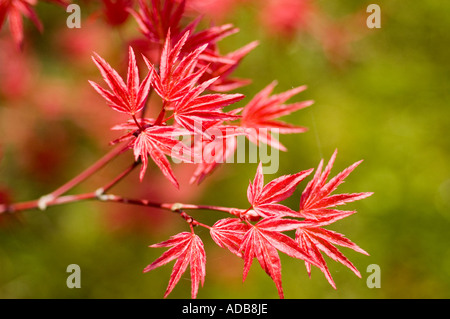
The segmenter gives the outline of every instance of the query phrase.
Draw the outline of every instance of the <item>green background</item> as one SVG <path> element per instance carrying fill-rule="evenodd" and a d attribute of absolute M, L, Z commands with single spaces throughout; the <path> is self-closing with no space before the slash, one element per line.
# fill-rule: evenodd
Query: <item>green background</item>
<path fill-rule="evenodd" d="M 280 169 L 276 175 L 266 175 L 266 180 L 317 166 L 321 158 L 328 159 L 337 147 L 339 151 L 332 175 L 361 159 L 365 160 L 340 188 L 340 192 L 374 191 L 373 197 L 347 205 L 358 213 L 327 227 L 344 234 L 371 255 L 365 256 L 345 248 L 340 249 L 362 273 L 359 279 L 347 268 L 325 256 L 338 290 L 333 289 L 316 267 L 309 278 L 302 262 L 281 254 L 283 283 L 286 298 L 450 298 L 450 292 L 450 165 L 449 130 L 450 42 L 450 3 L 443 1 L 384 1 L 379 3 L 382 11 L 382 28 L 369 30 L 361 23 L 362 38 L 351 43 L 351 58 L 341 66 L 325 55 L 318 40 L 306 33 L 289 40 L 268 36 L 257 19 L 258 8 L 251 5 L 238 6 L 227 20 L 240 28 L 241 32 L 220 42 L 224 52 L 235 49 L 255 39 L 261 43 L 243 62 L 235 75 L 253 79 L 253 83 L 239 91 L 251 97 L 274 79 L 278 80 L 277 93 L 306 83 L 309 89 L 291 100 L 314 99 L 315 104 L 286 118 L 289 122 L 309 127 L 308 133 L 280 136 L 289 151 L 280 154 Z M 143 275 L 142 270 L 165 250 L 146 247 L 187 229 L 187 224 L 175 214 L 101 203 L 78 203 L 50 208 L 44 212 L 33 210 L 3 220 L 0 229 L 0 298 L 162 298 L 167 285 L 173 263 Z M 0 186 L 9 188 L 16 200 L 31 200 L 47 193 L 82 170 L 104 152 L 107 138 L 97 144 L 66 119 L 64 126 L 70 133 L 72 146 L 63 170 L 45 181 L 33 180 L 33 175 L 21 170 L 16 158 L 24 155 L 8 147 L 0 163 Z M 243 261 L 215 245 L 204 228 L 197 232 L 204 240 L 207 257 L 205 286 L 199 289 L 198 298 L 278 298 L 275 286 L 255 260 L 246 281 L 242 283 Z M 256 163 L 223 166 L 197 190 L 193 202 L 243 208 L 247 208 L 246 189 L 256 170 Z M 47 29 L 41 36 L 27 23 L 27 36 L 31 37 L 45 74 L 70 79 L 77 76 L 69 61 L 59 60 L 48 40 L 65 21 L 64 12 L 47 4 L 38 5 L 38 13 Z M 340 1 L 335 3 L 316 1 L 323 13 L 335 19 L 357 12 L 364 16 L 367 3 Z M 119 209 L 141 216 L 135 224 L 108 226 L 108 214 Z M 81 289 L 68 289 L 66 284 L 68 264 L 78 264 L 81 268 Z M 381 270 L 381 288 L 367 288 L 367 266 L 378 264 Z M 190 278 L 187 272 L 168 298 L 190 298 Z M 191 212 L 197 219 L 209 224 L 226 216 L 213 212 Z M 129 177 L 130 183 L 115 192 L 134 195 L 132 186 L 138 184 L 137 172 Z M 286 204 L 296 209 L 304 182 Z M 80 82 L 86 85 L 88 79 L 99 79 L 95 69 Z M 99 98 L 99 114 L 111 112 Z M 90 191 L 98 178 L 77 191 Z M 169 196 L 173 202 L 180 201 L 175 190 Z M 6 100 L 0 99 L 0 110 L 8 107 Z M 2 30 L 1 37 L 9 37 L 8 31 Z M 130 20 L 130 28 L 135 28 L 135 22 Z"/>

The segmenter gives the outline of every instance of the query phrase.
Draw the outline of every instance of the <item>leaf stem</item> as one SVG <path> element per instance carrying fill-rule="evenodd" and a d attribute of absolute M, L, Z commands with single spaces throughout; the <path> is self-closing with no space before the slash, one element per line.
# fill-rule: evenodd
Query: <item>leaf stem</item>
<path fill-rule="evenodd" d="M 139 122 L 138 122 L 136 117 L 134 113 L 132 116 L 132 117 L 139 130 L 142 131 L 144 130 Z"/>
<path fill-rule="evenodd" d="M 145 115 L 148 108 L 148 106 L 150 102 L 152 94 L 154 89 L 153 90 L 153 86 L 151 86 L 147 97 L 143 108 L 141 114 L 141 119 L 145 118 Z"/>
<path fill-rule="evenodd" d="M 166 106 L 167 102 L 164 98 L 163 103 L 163 104 L 160 112 L 154 124 L 155 125 L 159 125 L 163 123 L 165 115 L 166 111 Z"/>

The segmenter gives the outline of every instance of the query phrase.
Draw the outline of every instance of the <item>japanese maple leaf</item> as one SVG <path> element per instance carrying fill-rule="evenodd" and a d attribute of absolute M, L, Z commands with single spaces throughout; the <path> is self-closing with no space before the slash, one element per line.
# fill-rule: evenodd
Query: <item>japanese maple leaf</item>
<path fill-rule="evenodd" d="M 334 260 L 341 263 L 350 269 L 359 277 L 362 277 L 357 269 L 335 246 L 336 245 L 349 248 L 366 255 L 369 254 L 341 234 L 319 227 L 305 227 L 301 226 L 296 231 L 296 240 L 301 248 L 308 252 L 316 262 L 316 265 L 324 274 L 331 286 L 336 289 L 336 286 L 328 269 L 326 262 L 321 254 L 323 252 Z M 311 274 L 311 265 L 308 261 L 304 261 L 309 275 Z"/>
<path fill-rule="evenodd" d="M 241 219 L 237 218 L 227 218 L 218 220 L 210 229 L 210 233 L 212 238 L 216 244 L 223 248 L 229 249 L 232 253 L 238 255 L 236 256 L 242 257 L 241 251 L 239 250 L 243 239 L 246 232 L 249 228 L 248 224 L 244 223 Z"/>
<path fill-rule="evenodd" d="M 203 155 L 203 161 L 199 163 L 192 176 L 190 180 L 190 184 L 196 183 L 199 184 L 210 174 L 217 168 L 219 164 L 227 162 L 225 161 L 234 154 L 237 147 L 236 135 L 226 136 L 207 143 L 199 143 L 201 148 L 200 152 L 201 151 Z M 208 154 L 209 158 L 207 161 L 205 158 L 205 154 L 210 152 L 214 154 Z"/>
<path fill-rule="evenodd" d="M 264 178 L 262 168 L 262 164 L 260 161 L 253 183 L 250 182 L 247 191 L 247 197 L 251 205 L 251 209 L 258 215 L 262 217 L 270 217 L 295 216 L 299 214 L 287 207 L 277 203 L 286 199 L 292 195 L 299 183 L 311 173 L 313 169 L 306 170 L 292 175 L 284 175 L 273 180 L 264 186 Z"/>
<path fill-rule="evenodd" d="M 110 145 L 114 145 L 126 141 L 134 140 L 140 133 L 143 130 L 154 125 L 155 121 L 154 119 L 146 118 L 137 118 L 136 120 L 132 119 L 129 120 L 125 123 L 118 124 L 112 127 L 111 130 L 125 130 L 127 133 L 114 140 L 110 142 Z"/>
<path fill-rule="evenodd" d="M 180 28 L 180 21 L 184 14 L 185 6 L 185 1 L 165 0 L 163 6 L 160 0 L 151 0 L 151 6 L 143 1 L 139 1 L 139 11 L 131 11 L 138 23 L 142 32 L 150 42 L 160 45 L 164 43 L 164 47 L 172 46 L 176 47 L 181 40 L 183 44 L 177 53 L 182 58 L 196 51 L 196 58 L 200 63 L 200 69 L 196 71 L 203 73 L 206 68 L 210 68 L 208 79 L 218 76 L 220 72 L 224 73 L 219 82 L 225 82 L 220 86 L 223 92 L 226 87 L 237 87 L 247 83 L 248 81 L 236 79 L 227 79 L 226 76 L 228 76 L 245 54 L 254 47 L 254 43 L 242 49 L 230 54 L 224 56 L 219 53 L 217 49 L 217 42 L 226 37 L 238 32 L 240 30 L 231 24 L 226 24 L 218 26 L 212 26 L 197 32 L 195 30 L 202 18 L 197 18 L 184 28 Z M 218 65 L 209 67 L 213 63 Z"/>
<path fill-rule="evenodd" d="M 126 130 L 131 131 L 130 137 L 131 136 L 137 134 L 140 129 L 144 129 L 148 127 L 153 126 L 155 123 L 155 119 L 149 118 L 137 118 L 136 121 L 132 119 L 128 120 L 127 122 L 115 125 L 110 129 L 113 130 Z"/>
<path fill-rule="evenodd" d="M 0 31 L 2 27 L 7 17 L 8 17 L 9 21 L 9 25 L 10 31 L 15 42 L 20 49 L 23 45 L 24 35 L 22 15 L 31 20 L 38 30 L 41 32 L 43 31 L 43 26 L 36 13 L 33 8 L 37 3 L 37 0 L 0 0 Z M 68 1 L 60 0 L 47 0 L 48 2 L 52 2 L 64 6 L 64 7 L 68 5 Z"/>
<path fill-rule="evenodd" d="M 346 211 L 334 209 L 334 207 L 365 198 L 373 194 L 369 192 L 349 194 L 344 194 L 330 195 L 344 180 L 361 162 L 361 161 L 355 163 L 344 170 L 327 182 L 326 181 L 329 175 L 337 154 L 337 149 L 333 154 L 324 171 L 322 173 L 323 160 L 321 161 L 313 178 L 308 184 L 302 194 L 300 202 L 300 210 L 298 216 L 305 218 L 296 232 L 296 239 L 300 246 L 311 254 L 317 263 L 331 285 L 336 288 L 335 284 L 332 278 L 325 261 L 321 255 L 321 251 L 326 254 L 334 260 L 343 264 L 349 268 L 359 277 L 362 277 L 356 268 L 334 245 L 350 248 L 358 252 L 368 255 L 369 254 L 341 234 L 319 227 L 327 225 L 355 213 L 355 211 Z M 310 275 L 310 264 L 306 262 L 306 268 Z"/>
<path fill-rule="evenodd" d="M 206 272 L 205 267 L 206 261 L 206 257 L 203 243 L 199 237 L 193 233 L 183 232 L 171 237 L 169 240 L 157 244 L 151 245 L 152 248 L 165 247 L 172 247 L 144 269 L 144 273 L 166 264 L 177 258 L 172 271 L 167 289 L 164 295 L 164 299 L 168 296 L 179 281 L 182 275 L 186 270 L 188 265 L 190 265 L 191 285 L 191 296 L 194 300 L 197 296 L 199 284 L 203 286 Z"/>
<path fill-rule="evenodd" d="M 150 72 L 145 78 L 140 85 L 139 73 L 133 48 L 129 47 L 129 60 L 127 80 L 126 84 L 120 76 L 106 61 L 96 54 L 93 60 L 99 69 L 102 75 L 104 80 L 108 85 L 110 87 L 111 91 L 106 90 L 96 83 L 92 81 L 88 81 L 93 87 L 107 102 L 111 108 L 119 112 L 128 114 L 134 117 L 136 113 L 142 110 L 146 101 L 150 87 Z"/>
<path fill-rule="evenodd" d="M 180 34 L 180 29 L 179 25 L 185 9 L 185 0 L 180 1 L 168 0 L 160 1 L 162 0 L 151 0 L 151 5 L 147 3 L 149 1 L 139 0 L 139 11 L 131 10 L 132 15 L 134 16 L 139 26 L 140 30 L 144 35 L 147 38 L 152 42 L 160 44 L 164 43 L 169 30 L 171 30 L 173 34 Z"/>
<path fill-rule="evenodd" d="M 167 34 L 170 29 L 172 36 L 171 42 L 177 42 L 187 33 L 189 33 L 189 38 L 182 54 L 191 52 L 204 45 L 212 45 L 221 39 L 239 31 L 232 24 L 228 24 L 220 26 L 214 26 L 195 33 L 196 28 L 202 19 L 198 18 L 182 29 L 180 23 L 185 11 L 185 0 L 178 1 L 172 0 L 151 0 L 151 4 L 143 0 L 139 0 L 139 10 L 130 10 L 139 25 L 140 30 L 149 41 L 154 43 L 161 44 L 167 41 Z M 213 61 L 223 60 L 223 57 L 218 55 L 212 50 L 209 49 L 202 53 L 202 59 Z"/>
<path fill-rule="evenodd" d="M 334 207 L 365 198 L 370 196 L 374 193 L 367 192 L 348 194 L 338 194 L 330 195 L 344 180 L 362 161 L 358 161 L 342 171 L 334 177 L 328 182 L 326 182 L 331 170 L 337 155 L 336 149 L 322 173 L 323 160 L 321 160 L 313 178 L 308 184 L 301 195 L 300 204 L 299 217 L 306 217 L 305 226 L 307 222 L 314 221 L 314 226 L 327 225 L 339 219 L 349 216 L 354 212 L 331 209 Z"/>
<path fill-rule="evenodd" d="M 189 34 L 187 31 L 182 38 L 171 48 L 171 41 L 170 30 L 169 30 L 161 56 L 159 75 L 155 67 L 149 60 L 145 59 L 145 61 L 152 74 L 152 84 L 158 94 L 163 100 L 168 102 L 178 100 L 188 93 L 188 91 L 193 88 L 206 69 L 207 68 L 203 68 L 194 72 L 199 56 L 206 46 L 200 47 L 195 50 L 183 58 L 180 56 L 180 52 L 184 45 Z"/>
<path fill-rule="evenodd" d="M 133 147 L 135 158 L 136 160 L 141 159 L 142 163 L 140 174 L 141 182 L 143 178 L 148 165 L 148 156 L 150 156 L 155 163 L 161 170 L 164 175 L 178 188 L 179 186 L 178 182 L 174 175 L 169 162 L 165 155 L 168 155 L 183 161 L 192 162 L 195 156 L 190 148 L 174 137 L 185 135 L 190 135 L 190 133 L 182 129 L 169 126 L 150 126 L 141 131 L 137 137 L 132 142 L 131 146 Z"/>
<path fill-rule="evenodd" d="M 281 232 L 292 230 L 298 227 L 299 221 L 295 220 L 276 218 L 266 218 L 251 226 L 244 235 L 240 248 L 244 261 L 244 267 L 243 280 L 245 280 L 251 266 L 253 259 L 256 258 L 261 266 L 274 282 L 277 288 L 280 298 L 284 298 L 281 276 L 281 262 L 278 254 L 278 250 L 292 257 L 304 260 L 317 266 L 316 261 L 310 257 L 308 253 L 301 248 L 296 241 Z"/>
<path fill-rule="evenodd" d="M 200 95 L 217 79 L 212 79 L 192 88 L 181 100 L 174 102 L 174 111 L 173 116 L 176 122 L 183 127 L 193 132 L 199 132 L 197 131 L 205 132 L 209 122 L 235 120 L 240 117 L 231 112 L 227 113 L 222 111 L 223 108 L 232 104 L 244 98 L 244 95 L 240 94 L 210 94 Z"/>
<path fill-rule="evenodd" d="M 216 62 L 210 63 L 206 71 L 200 80 L 202 82 L 218 76 L 218 80 L 213 83 L 208 89 L 217 92 L 225 92 L 233 90 L 249 84 L 252 81 L 247 79 L 231 78 L 230 76 L 240 63 L 244 57 L 258 45 L 258 41 L 254 41 L 243 47 L 224 56 L 225 61 L 221 60 Z M 220 56 L 216 45 L 215 45 L 216 56 Z M 200 61 L 200 64 L 208 62 Z"/>
<path fill-rule="evenodd" d="M 190 180 L 190 184 L 196 183 L 199 184 L 203 181 L 205 177 L 213 172 L 221 163 L 225 163 L 234 153 L 237 147 L 237 143 L 236 136 L 245 134 L 240 127 L 232 125 L 222 125 L 221 120 L 214 122 L 215 121 L 208 122 L 208 126 L 206 128 L 206 134 L 196 136 L 200 136 L 200 138 L 195 139 L 194 148 L 199 149 L 195 152 L 198 154 L 202 154 L 202 160 L 198 165 L 193 174 Z M 239 108 L 229 112 L 229 114 L 235 115 L 239 112 Z"/>
<path fill-rule="evenodd" d="M 286 152 L 286 148 L 269 134 L 271 129 L 276 129 L 280 134 L 301 133 L 307 130 L 305 127 L 297 126 L 280 121 L 275 119 L 289 114 L 300 109 L 310 106 L 314 102 L 309 100 L 290 104 L 282 104 L 295 95 L 305 90 L 306 86 L 297 87 L 282 93 L 269 96 L 278 82 L 274 81 L 257 94 L 254 97 L 243 109 L 242 114 L 241 125 L 246 128 L 249 128 L 248 135 L 249 140 L 256 144 L 262 142 Z"/>
<path fill-rule="evenodd" d="M 207 49 L 200 54 L 200 59 L 207 63 L 213 63 L 217 62 L 228 63 L 233 63 L 233 60 L 229 57 L 223 56 L 216 50 L 217 46 L 217 42 L 224 38 L 240 31 L 231 24 L 227 24 L 219 26 L 213 26 L 195 33 L 195 30 L 201 19 L 199 18 L 190 23 L 181 33 L 182 34 L 189 32 L 190 35 L 187 39 L 184 50 L 190 52 L 202 46 L 206 45 Z"/>

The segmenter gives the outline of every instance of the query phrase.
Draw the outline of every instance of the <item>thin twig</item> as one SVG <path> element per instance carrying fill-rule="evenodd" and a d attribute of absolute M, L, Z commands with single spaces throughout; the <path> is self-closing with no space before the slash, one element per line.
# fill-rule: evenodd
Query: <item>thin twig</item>
<path fill-rule="evenodd" d="M 82 182 L 102 168 L 121 153 L 128 148 L 128 145 L 123 145 L 113 149 L 101 158 L 88 168 L 78 175 L 48 195 L 47 196 L 51 197 L 56 198 L 70 190 L 74 187 Z"/>
<path fill-rule="evenodd" d="M 69 195 L 58 197 L 47 204 L 48 207 L 58 205 L 94 199 L 105 202 L 112 202 L 157 208 L 174 212 L 178 212 L 184 210 L 211 210 L 225 212 L 237 216 L 239 216 L 238 210 L 232 208 L 216 206 L 175 203 L 164 203 L 152 201 L 145 199 L 135 199 L 123 197 L 112 194 L 106 194 L 97 190 L 98 191 L 74 195 Z M 40 209 L 40 200 L 34 200 L 25 202 L 15 203 L 7 205 L 6 204 L 0 205 L 0 214 L 5 213 L 11 213 L 28 210 L 36 209 Z"/>
<path fill-rule="evenodd" d="M 141 162 L 140 160 L 134 162 L 126 169 L 110 182 L 104 186 L 100 188 L 102 194 L 106 193 L 123 179 L 135 169 Z"/>
<path fill-rule="evenodd" d="M 20 211 L 30 210 L 40 208 L 40 199 L 36 200 L 17 203 L 9 204 L 4 204 L 0 205 L 0 214 L 5 213 L 14 213 Z M 69 203 L 77 202 L 86 200 L 95 199 L 98 195 L 94 192 L 90 193 L 87 193 L 75 195 L 69 195 L 63 196 L 56 198 L 47 204 L 49 206 L 59 205 Z"/>

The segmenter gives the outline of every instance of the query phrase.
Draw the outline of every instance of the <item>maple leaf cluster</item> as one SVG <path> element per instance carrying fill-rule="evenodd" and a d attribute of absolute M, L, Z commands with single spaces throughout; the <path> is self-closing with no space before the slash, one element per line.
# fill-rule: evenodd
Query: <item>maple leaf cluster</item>
<path fill-rule="evenodd" d="M 311 169 L 294 174 L 281 176 L 264 185 L 264 178 L 260 162 L 254 179 L 248 186 L 247 197 L 251 206 L 247 209 L 234 209 L 236 217 L 220 219 L 211 227 L 191 220 L 191 233 L 183 232 L 162 243 L 149 247 L 172 247 L 143 271 L 148 272 L 177 258 L 165 295 L 166 298 L 179 280 L 182 272 L 190 265 L 192 284 L 191 297 L 196 298 L 200 281 L 203 285 L 205 277 L 205 266 L 206 260 L 204 247 L 201 240 L 194 232 L 192 225 L 199 225 L 209 229 L 211 237 L 216 244 L 228 250 L 244 260 L 243 280 L 245 280 L 255 257 L 260 265 L 275 283 L 280 298 L 284 298 L 281 276 L 281 265 L 279 252 L 304 261 L 309 274 L 311 274 L 311 265 L 318 267 L 324 274 L 331 286 L 336 287 L 322 253 L 351 269 L 360 278 L 360 274 L 354 265 L 340 252 L 336 246 L 347 247 L 365 255 L 369 254 L 341 234 L 322 227 L 351 215 L 356 211 L 337 210 L 335 207 L 373 195 L 369 192 L 349 194 L 331 194 L 361 162 L 355 163 L 328 181 L 328 177 L 336 156 L 337 150 L 322 173 L 323 160 L 321 161 L 312 180 L 306 186 L 301 195 L 298 210 L 294 210 L 280 203 L 293 195 L 297 187 L 314 169 Z M 288 236 L 285 232 L 295 230 L 295 238 Z"/>
<path fill-rule="evenodd" d="M 139 0 L 139 10 L 131 11 L 147 41 L 160 46 L 160 63 L 153 63 L 143 54 L 147 74 L 141 81 L 134 51 L 129 47 L 129 63 L 126 83 L 112 67 L 97 54 L 93 58 L 110 90 L 105 89 L 91 80 L 91 84 L 113 110 L 126 114 L 131 118 L 113 129 L 128 131 L 112 143 L 124 142 L 133 150 L 136 161 L 142 161 L 140 180 L 144 178 L 149 156 L 163 173 L 175 186 L 179 185 L 168 160 L 167 156 L 198 164 L 190 183 L 199 183 L 229 156 L 233 154 L 237 146 L 236 139 L 237 135 L 244 135 L 255 144 L 264 143 L 284 151 L 285 147 L 270 134 L 271 130 L 276 130 L 280 133 L 302 133 L 308 129 L 278 120 L 278 118 L 311 105 L 313 101 L 307 101 L 285 104 L 287 100 L 305 90 L 307 86 L 300 86 L 278 94 L 272 94 L 277 82 L 272 82 L 258 93 L 243 107 L 236 107 L 228 111 L 224 109 L 245 98 L 241 93 L 224 93 L 248 84 L 250 80 L 234 79 L 229 76 L 246 54 L 256 47 L 257 42 L 253 42 L 230 54 L 221 55 L 218 49 L 217 41 L 238 31 L 231 25 L 214 26 L 203 31 L 195 31 L 200 20 L 196 19 L 185 27 L 181 26 L 185 2 L 151 0 L 151 6 L 145 0 Z M 250 207 L 246 209 L 232 209 L 232 218 L 221 219 L 212 226 L 204 225 L 189 217 L 191 232 L 182 232 L 163 242 L 149 247 L 170 247 L 167 251 L 144 270 L 146 272 L 176 260 L 165 295 L 169 295 L 189 265 L 192 285 L 191 296 L 196 299 L 199 286 L 204 284 L 206 258 L 204 246 L 199 236 L 194 233 L 194 227 L 199 225 L 209 229 L 213 241 L 244 260 L 244 281 L 255 258 L 275 283 L 280 298 L 284 297 L 281 279 L 281 265 L 278 251 L 304 261 L 309 274 L 313 265 L 320 269 L 334 288 L 335 285 L 321 252 L 352 269 L 356 275 L 361 276 L 355 267 L 335 246 L 344 246 L 364 254 L 368 254 L 342 235 L 322 227 L 348 216 L 355 212 L 336 210 L 336 206 L 367 197 L 372 193 L 330 195 L 336 188 L 360 162 L 354 164 L 332 179 L 326 182 L 336 156 L 336 151 L 322 173 L 322 161 L 313 178 L 302 193 L 299 209 L 294 210 L 280 203 L 293 195 L 298 186 L 314 169 L 302 171 L 296 174 L 281 176 L 264 185 L 262 163 L 258 167 L 256 175 L 246 191 Z M 154 90 L 160 99 L 158 115 L 155 119 L 144 117 L 150 95 Z M 203 151 L 209 147 L 217 150 L 211 161 L 204 161 Z M 295 230 L 295 239 L 284 233 Z M 180 143 L 180 137 L 187 138 L 188 143 Z M 210 134 L 213 129 L 221 134 Z"/>
<path fill-rule="evenodd" d="M 282 133 L 300 133 L 307 130 L 303 127 L 298 127 L 275 119 L 311 105 L 312 101 L 284 104 L 288 99 L 304 90 L 306 86 L 301 86 L 280 94 L 270 95 L 277 82 L 271 83 L 243 107 L 224 110 L 245 98 L 241 93 L 224 93 L 248 84 L 249 80 L 232 78 L 231 73 L 248 53 L 257 46 L 257 42 L 252 42 L 240 49 L 224 55 L 219 52 L 217 41 L 238 31 L 230 24 L 211 27 L 205 30 L 195 31 L 200 20 L 196 19 L 185 27 L 181 26 L 185 2 L 162 1 L 152 0 L 150 5 L 145 1 L 139 1 L 139 10 L 130 10 L 147 41 L 161 48 L 159 63 L 152 63 L 148 57 L 142 54 L 142 58 L 147 68 L 145 77 L 140 81 L 137 59 L 133 47 L 129 46 L 129 62 L 126 82 L 113 67 L 98 55 L 94 55 L 93 59 L 109 89 L 109 90 L 92 81 L 89 82 L 113 110 L 126 114 L 130 117 L 128 122 L 114 126 L 116 130 L 125 129 L 126 133 L 111 143 L 126 142 L 133 151 L 136 159 L 142 161 L 140 180 L 144 178 L 149 156 L 168 179 L 177 187 L 180 187 L 167 157 L 198 164 L 190 183 L 199 183 L 236 150 L 236 139 L 238 135 L 244 135 L 252 142 L 258 144 L 262 142 L 283 150 L 287 149 L 270 135 L 270 130 L 275 129 Z M 150 96 L 153 91 L 160 97 L 159 114 L 155 119 L 145 117 Z M 205 160 L 205 149 L 216 149 L 215 155 Z"/>

